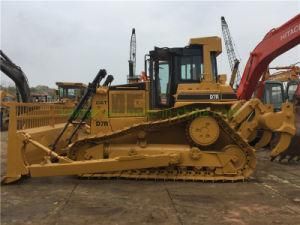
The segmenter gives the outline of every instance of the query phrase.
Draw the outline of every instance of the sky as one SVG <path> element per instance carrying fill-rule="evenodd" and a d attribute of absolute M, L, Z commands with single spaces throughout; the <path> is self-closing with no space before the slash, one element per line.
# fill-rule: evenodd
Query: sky
<path fill-rule="evenodd" d="M 129 46 L 131 31 L 132 27 L 136 28 L 137 48 L 137 73 L 143 70 L 145 55 L 156 46 L 161 47 L 183 47 L 187 45 L 190 38 L 210 36 L 222 36 L 220 17 L 224 16 L 227 22 L 241 61 L 240 69 L 242 73 L 250 53 L 268 31 L 281 25 L 300 12 L 300 1 L 265 2 L 261 1 L 253 2 L 215 2 L 211 1 L 191 2 L 152 2 L 126 2 L 72 1 L 62 2 L 58 1 L 44 2 L 35 1 L 29 2 L 10 2 L 1 1 L 1 48 L 27 75 L 30 86 L 43 85 L 54 87 L 56 81 L 82 82 L 86 83 L 91 82 L 100 68 L 104 68 L 115 77 L 113 84 L 120 84 L 125 83 L 128 72 Z M 300 45 L 280 56 L 272 62 L 270 66 L 283 66 L 292 64 L 300 61 Z M 224 44 L 223 52 L 218 58 L 218 73 L 230 75 L 230 69 Z M 1 84 L 14 84 L 4 75 L 1 71 Z"/>

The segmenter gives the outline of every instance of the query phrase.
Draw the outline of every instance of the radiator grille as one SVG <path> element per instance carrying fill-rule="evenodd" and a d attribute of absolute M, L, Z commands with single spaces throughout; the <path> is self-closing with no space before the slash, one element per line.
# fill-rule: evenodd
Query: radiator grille
<path fill-rule="evenodd" d="M 145 114 L 145 96 L 144 92 L 124 92 L 126 91 L 120 92 L 113 91 L 111 92 L 110 93 L 110 116 L 118 116 L 122 115 L 123 116 L 144 116 Z"/>
<path fill-rule="evenodd" d="M 113 114 L 124 114 L 125 112 L 125 95 L 123 94 L 112 94 L 111 97 L 111 107 L 112 105 L 111 112 Z"/>
<path fill-rule="evenodd" d="M 137 94 L 127 94 L 127 113 L 130 114 L 142 114 L 144 111 L 144 103 L 143 94 L 141 93 Z"/>

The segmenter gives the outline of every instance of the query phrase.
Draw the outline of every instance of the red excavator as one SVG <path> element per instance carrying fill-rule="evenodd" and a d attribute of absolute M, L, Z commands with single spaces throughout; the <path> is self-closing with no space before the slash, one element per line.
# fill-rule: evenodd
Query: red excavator
<path fill-rule="evenodd" d="M 251 53 L 247 63 L 244 70 L 242 78 L 237 91 L 237 95 L 239 99 L 250 99 L 258 85 L 259 81 L 262 76 L 267 70 L 269 65 L 275 58 L 296 46 L 300 43 L 300 14 L 299 14 L 278 28 L 273 29 L 267 33 L 263 40 L 259 43 Z"/>
<path fill-rule="evenodd" d="M 245 67 L 241 81 L 237 90 L 237 98 L 247 100 L 254 96 L 260 98 L 265 103 L 273 104 L 275 111 L 281 111 L 281 104 L 286 101 L 290 101 L 294 103 L 295 109 L 297 131 L 291 142 L 288 149 L 278 156 L 280 161 L 285 158 L 289 160 L 296 158 L 300 159 L 300 151 L 296 149 L 298 144 L 300 147 L 300 108 L 299 104 L 300 94 L 300 88 L 299 81 L 291 81 L 286 83 L 286 91 L 284 88 L 283 82 L 266 80 L 262 79 L 264 74 L 267 72 L 269 64 L 278 56 L 286 52 L 300 43 L 300 14 L 298 14 L 283 25 L 268 32 L 262 41 L 252 51 Z M 272 138 L 272 134 L 268 133 L 263 133 L 260 137 L 260 141 L 256 142 L 255 141 L 256 147 L 263 147 Z"/>

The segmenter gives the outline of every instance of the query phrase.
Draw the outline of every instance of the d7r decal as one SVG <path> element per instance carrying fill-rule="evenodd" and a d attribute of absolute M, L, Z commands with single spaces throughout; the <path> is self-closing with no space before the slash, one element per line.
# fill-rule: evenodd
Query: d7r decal
<path fill-rule="evenodd" d="M 108 126 L 108 121 L 96 121 L 96 126 Z"/>
<path fill-rule="evenodd" d="M 219 94 L 210 94 L 210 100 L 216 100 L 220 99 Z"/>

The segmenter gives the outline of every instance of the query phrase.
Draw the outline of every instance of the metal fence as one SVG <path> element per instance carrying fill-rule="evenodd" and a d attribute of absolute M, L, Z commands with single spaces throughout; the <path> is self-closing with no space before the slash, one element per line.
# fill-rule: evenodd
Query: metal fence
<path fill-rule="evenodd" d="M 73 111 L 75 106 L 67 106 L 62 104 L 44 103 L 11 103 L 9 107 L 10 113 L 9 121 L 10 125 L 14 125 L 14 127 L 18 130 L 41 127 L 44 126 L 53 126 L 60 123 L 65 123 Z"/>

